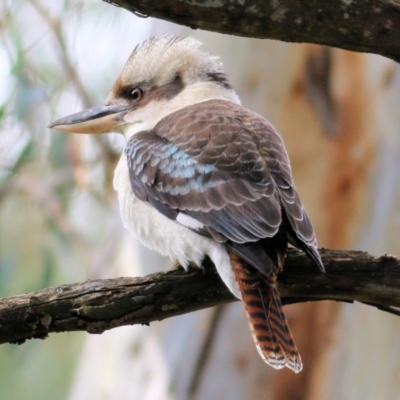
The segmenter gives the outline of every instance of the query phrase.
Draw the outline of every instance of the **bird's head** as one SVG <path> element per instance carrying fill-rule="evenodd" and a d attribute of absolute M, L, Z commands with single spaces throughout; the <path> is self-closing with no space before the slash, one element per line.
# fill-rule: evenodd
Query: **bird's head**
<path fill-rule="evenodd" d="M 179 109 L 199 102 L 219 98 L 239 102 L 237 95 L 230 86 L 226 76 L 221 69 L 222 65 L 217 58 L 209 55 L 198 48 L 202 44 L 197 40 L 191 37 L 182 39 L 170 35 L 157 38 L 153 37 L 134 49 L 107 98 L 104 105 L 94 107 L 66 117 L 53 122 L 49 127 L 68 132 L 81 133 L 96 133 L 119 132 L 129 137 L 140 131 L 152 129 L 158 121 L 167 115 Z"/>

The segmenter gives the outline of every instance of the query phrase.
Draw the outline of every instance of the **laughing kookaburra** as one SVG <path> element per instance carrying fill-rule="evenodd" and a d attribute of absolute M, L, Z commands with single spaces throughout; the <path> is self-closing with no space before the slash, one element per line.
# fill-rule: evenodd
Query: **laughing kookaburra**
<path fill-rule="evenodd" d="M 288 243 L 306 252 L 320 269 L 324 271 L 313 229 L 295 188 L 288 156 L 280 136 L 267 120 L 242 106 L 237 95 L 230 85 L 218 59 L 199 50 L 200 43 L 192 38 L 181 39 L 171 36 L 148 39 L 133 51 L 104 104 L 55 121 L 50 127 L 67 132 L 90 133 L 121 132 L 127 139 L 126 149 L 115 171 L 114 186 L 118 194 L 123 222 L 126 228 L 147 247 L 171 258 L 187 268 L 189 263 L 201 266 L 205 255 L 212 260 L 225 284 L 244 303 L 255 344 L 261 356 L 267 363 L 276 368 L 288 367 L 297 372 L 302 369 L 302 363 L 285 318 L 276 284 L 277 274 L 282 270 Z"/>

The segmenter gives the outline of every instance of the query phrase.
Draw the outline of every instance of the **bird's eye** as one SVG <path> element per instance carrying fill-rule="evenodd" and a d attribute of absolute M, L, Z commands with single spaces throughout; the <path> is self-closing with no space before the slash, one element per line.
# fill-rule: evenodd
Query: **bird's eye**
<path fill-rule="evenodd" d="M 140 88 L 136 87 L 131 91 L 129 96 L 131 100 L 138 101 L 142 98 L 143 94 L 143 90 Z"/>

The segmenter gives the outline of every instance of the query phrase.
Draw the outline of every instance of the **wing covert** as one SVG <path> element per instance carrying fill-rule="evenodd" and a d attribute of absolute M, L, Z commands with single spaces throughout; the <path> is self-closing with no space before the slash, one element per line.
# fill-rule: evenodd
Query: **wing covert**
<path fill-rule="evenodd" d="M 207 235 L 220 242 L 228 241 L 239 244 L 257 241 L 275 236 L 282 221 L 282 209 L 293 229 L 295 241 L 299 240 L 307 246 L 316 244 L 314 233 L 293 184 L 289 161 L 282 139 L 265 119 L 229 101 L 212 100 L 187 107 L 167 116 L 158 123 L 153 130 L 139 133 L 131 137 L 127 145 L 126 152 L 132 189 L 140 200 L 147 201 L 169 218 L 176 219 L 180 212 L 200 222 L 204 227 L 199 233 Z"/>

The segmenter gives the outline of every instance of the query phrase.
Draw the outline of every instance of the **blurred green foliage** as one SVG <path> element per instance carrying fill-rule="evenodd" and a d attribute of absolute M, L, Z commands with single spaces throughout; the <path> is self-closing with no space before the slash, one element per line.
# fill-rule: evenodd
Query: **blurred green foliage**
<path fill-rule="evenodd" d="M 91 37 L 98 13 L 108 12 L 109 19 L 117 18 L 117 9 L 99 1 L 83 5 L 81 1 L 30 0 L 23 2 L 4 0 L 0 5 L 0 248 L 0 297 L 6 297 L 39 290 L 48 286 L 81 281 L 102 271 L 113 261 L 118 243 L 118 233 L 121 227 L 116 215 L 111 187 L 111 172 L 120 152 L 105 138 L 92 139 L 51 131 L 46 127 L 51 121 L 70 111 L 91 105 L 91 98 L 105 96 L 109 83 L 97 78 L 83 84 L 82 69 L 87 68 L 87 63 L 79 65 L 74 55 L 74 45 L 78 45 L 76 34 L 78 28 Z M 66 397 L 73 378 L 75 364 L 84 334 L 56 334 L 44 341 L 34 340 L 21 345 L 0 345 L 0 399 L 61 399 Z M 85 86 L 97 88 L 89 94 Z"/>

